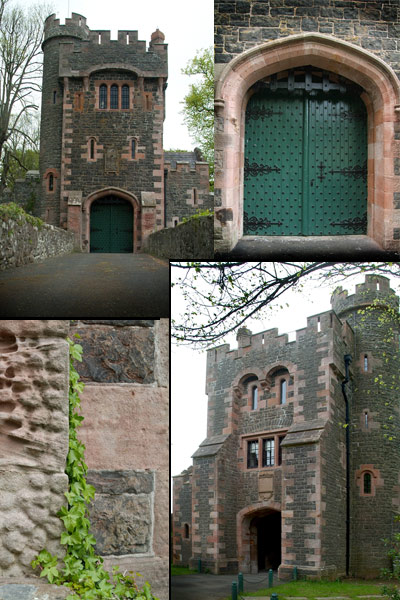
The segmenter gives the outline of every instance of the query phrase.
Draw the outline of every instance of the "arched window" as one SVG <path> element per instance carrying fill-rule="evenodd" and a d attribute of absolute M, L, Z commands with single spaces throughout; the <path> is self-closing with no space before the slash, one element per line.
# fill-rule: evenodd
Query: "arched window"
<path fill-rule="evenodd" d="M 49 191 L 53 191 L 54 189 L 54 177 L 52 173 L 50 173 L 49 176 L 48 185 L 48 189 Z"/>
<path fill-rule="evenodd" d="M 189 538 L 189 526 L 186 522 L 184 525 L 184 538 L 187 539 Z"/>
<path fill-rule="evenodd" d="M 371 475 L 369 472 L 365 472 L 363 478 L 363 491 L 365 495 L 371 495 L 372 491 L 372 482 Z"/>
<path fill-rule="evenodd" d="M 95 140 L 92 138 L 90 141 L 90 150 L 89 155 L 91 160 L 95 159 L 94 158 L 95 144 Z"/>
<path fill-rule="evenodd" d="M 252 410 L 256 410 L 258 405 L 258 390 L 257 386 L 253 386 L 252 389 Z"/>
<path fill-rule="evenodd" d="M 111 86 L 110 95 L 110 108 L 113 109 L 118 109 L 118 87 L 115 83 Z"/>
<path fill-rule="evenodd" d="M 104 83 L 100 86 L 99 95 L 99 108 L 102 109 L 106 109 L 107 107 L 107 87 Z"/>
<path fill-rule="evenodd" d="M 124 109 L 129 109 L 129 86 L 127 85 L 123 85 L 122 88 L 122 94 L 121 101 L 122 105 L 121 108 Z"/>
<path fill-rule="evenodd" d="M 287 400 L 287 381 L 284 379 L 283 378 L 280 382 L 280 402 L 281 404 L 285 404 Z"/>

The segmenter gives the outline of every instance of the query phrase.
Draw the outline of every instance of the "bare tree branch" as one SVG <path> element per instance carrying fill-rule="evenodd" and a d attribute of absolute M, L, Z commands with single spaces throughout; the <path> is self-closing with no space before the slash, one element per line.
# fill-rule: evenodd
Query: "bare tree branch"
<path fill-rule="evenodd" d="M 309 262 L 305 263 L 289 262 L 207 263 L 197 263 L 171 263 L 173 276 L 172 286 L 179 286 L 186 305 L 182 315 L 172 317 L 172 336 L 179 342 L 205 347 L 214 345 L 246 322 L 250 318 L 260 318 L 276 299 L 284 298 L 284 294 L 291 289 L 301 290 L 304 283 L 313 277 L 318 286 L 324 282 L 337 283 L 359 273 L 374 273 L 398 277 L 400 282 L 400 263 L 373 263 L 369 262 L 351 263 Z"/>

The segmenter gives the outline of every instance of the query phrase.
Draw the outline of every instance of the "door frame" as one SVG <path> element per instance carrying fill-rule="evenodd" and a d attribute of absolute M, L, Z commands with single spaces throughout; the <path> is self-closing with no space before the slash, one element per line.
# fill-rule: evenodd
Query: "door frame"
<path fill-rule="evenodd" d="M 395 194 L 400 192 L 400 172 L 395 157 L 400 155 L 400 138 L 395 137 L 395 126 L 398 135 L 400 118 L 400 83 L 393 69 L 380 58 L 358 46 L 325 34 L 308 33 L 290 36 L 262 44 L 244 52 L 225 65 L 218 65 L 215 101 L 216 119 L 215 152 L 216 156 L 215 177 L 215 220 L 216 238 L 215 251 L 220 252 L 229 252 L 243 235 L 243 186 L 245 110 L 251 86 L 265 76 L 289 69 L 309 65 L 341 75 L 361 86 L 365 91 L 361 96 L 367 108 L 368 150 L 368 235 L 387 250 L 399 249 L 400 227 L 400 212 L 394 209 Z"/>
<path fill-rule="evenodd" d="M 133 253 L 138 252 L 139 248 L 138 234 L 140 231 L 140 215 L 141 217 L 140 203 L 135 195 L 119 188 L 109 187 L 94 192 L 87 197 L 82 206 L 83 216 L 83 229 L 85 232 L 85 240 L 87 240 L 87 251 L 90 252 L 90 209 L 93 202 L 106 196 L 113 195 L 130 202 L 133 208 Z"/>

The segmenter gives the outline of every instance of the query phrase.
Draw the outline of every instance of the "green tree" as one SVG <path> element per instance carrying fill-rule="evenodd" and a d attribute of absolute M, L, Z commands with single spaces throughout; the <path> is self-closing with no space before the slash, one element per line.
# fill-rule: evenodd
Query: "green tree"
<path fill-rule="evenodd" d="M 200 50 L 182 71 L 182 73 L 196 78 L 196 82 L 191 84 L 189 92 L 185 97 L 183 102 L 184 108 L 183 107 L 184 121 L 187 126 L 191 136 L 198 145 L 203 156 L 210 166 L 210 179 L 212 184 L 213 180 L 214 166 L 214 119 L 213 102 L 214 96 L 213 83 L 214 79 L 213 52 L 212 48 Z"/>
<path fill-rule="evenodd" d="M 312 278 L 317 286 L 324 282 L 338 283 L 349 277 L 363 273 L 397 276 L 400 284 L 400 264 L 384 262 L 335 263 L 327 262 L 205 262 L 180 262 L 172 264 L 175 279 L 173 285 L 177 285 L 181 288 L 185 304 L 183 314 L 171 321 L 173 337 L 180 342 L 201 347 L 209 347 L 219 342 L 229 333 L 234 331 L 250 318 L 261 318 L 277 299 L 284 302 L 285 292 L 291 289 L 301 289 L 304 284 Z"/>

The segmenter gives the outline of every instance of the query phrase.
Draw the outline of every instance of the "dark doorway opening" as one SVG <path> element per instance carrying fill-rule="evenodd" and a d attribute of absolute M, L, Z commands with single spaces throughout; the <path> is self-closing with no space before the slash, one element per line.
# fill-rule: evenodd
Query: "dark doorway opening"
<path fill-rule="evenodd" d="M 257 551 L 258 571 L 267 571 L 270 569 L 277 570 L 281 562 L 281 516 L 280 512 L 272 512 L 266 515 L 254 518 L 252 524 L 256 529 L 257 533 Z"/>
<path fill-rule="evenodd" d="M 133 208 L 130 202 L 116 196 L 107 196 L 93 202 L 90 211 L 90 252 L 115 253 L 133 253 Z"/>

